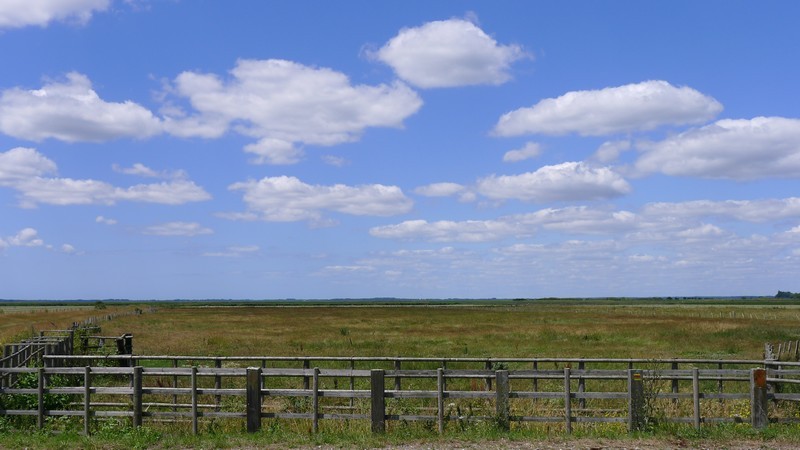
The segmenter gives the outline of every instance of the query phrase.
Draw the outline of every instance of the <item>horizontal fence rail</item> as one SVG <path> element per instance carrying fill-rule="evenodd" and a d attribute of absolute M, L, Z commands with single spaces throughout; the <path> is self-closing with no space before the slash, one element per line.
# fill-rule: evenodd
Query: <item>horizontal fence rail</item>
<path fill-rule="evenodd" d="M 514 423 L 538 422 L 558 424 L 568 433 L 579 423 L 617 423 L 631 430 L 642 429 L 654 416 L 653 405 L 660 402 L 659 421 L 690 424 L 699 429 L 703 423 L 746 422 L 759 429 L 770 422 L 799 422 L 767 401 L 799 401 L 800 368 L 787 362 L 775 367 L 762 361 L 678 359 L 667 360 L 534 358 L 524 359 L 483 358 L 263 357 L 72 356 L 45 355 L 46 368 L 0 368 L 3 376 L 28 377 L 26 386 L 0 386 L 0 416 L 35 416 L 37 425 L 44 428 L 47 416 L 77 416 L 83 419 L 85 433 L 90 433 L 93 421 L 106 418 L 127 418 L 136 427 L 146 421 L 183 421 L 197 434 L 204 420 L 242 420 L 248 432 L 260 430 L 262 419 L 305 420 L 316 433 L 322 420 L 366 421 L 374 432 L 385 432 L 388 424 L 414 421 L 435 424 L 440 433 L 453 424 L 490 421 L 507 430 Z M 128 361 L 131 367 L 119 367 L 118 360 Z M 53 397 L 60 396 L 62 403 L 50 405 Z M 37 407 L 7 407 L 21 404 Z"/>

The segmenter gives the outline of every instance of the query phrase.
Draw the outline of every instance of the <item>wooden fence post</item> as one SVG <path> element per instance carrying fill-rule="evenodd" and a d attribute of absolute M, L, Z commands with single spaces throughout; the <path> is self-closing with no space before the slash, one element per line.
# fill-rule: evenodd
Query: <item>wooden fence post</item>
<path fill-rule="evenodd" d="M 44 428 L 44 422 L 45 424 L 44 415 L 44 401 L 45 379 L 44 368 L 39 367 L 37 371 L 37 377 L 38 381 L 37 386 L 37 402 L 38 406 L 37 411 L 37 425 L 39 429 Z"/>
<path fill-rule="evenodd" d="M 319 420 L 319 368 L 315 367 L 313 370 L 312 387 L 312 433 L 316 434 L 318 432 Z"/>
<path fill-rule="evenodd" d="M 491 391 L 492 389 L 492 381 L 490 377 L 485 378 L 485 386 L 487 391 Z M 487 360 L 486 362 L 485 360 L 485 367 L 484 365 L 485 370 L 489 371 L 492 369 L 492 365 L 491 361 Z"/>
<path fill-rule="evenodd" d="M 757 429 L 762 429 L 768 425 L 768 404 L 767 385 L 766 381 L 767 375 L 767 371 L 761 367 L 756 369 L 751 369 L 750 386 L 751 408 L 751 425 Z"/>
<path fill-rule="evenodd" d="M 394 389 L 397 390 L 401 390 L 401 377 L 398 375 L 396 375 L 394 381 Z M 401 369 L 401 361 L 397 358 L 394 362 L 394 370 L 396 371 L 400 371 Z"/>
<path fill-rule="evenodd" d="M 385 371 L 381 369 L 372 369 L 370 373 L 371 389 L 371 429 L 373 433 L 384 433 L 386 429 L 385 422 L 385 388 Z"/>
<path fill-rule="evenodd" d="M 355 390 L 355 378 L 352 374 L 352 371 L 356 370 L 355 369 L 355 361 L 351 358 L 349 362 L 349 366 L 351 371 L 351 375 L 349 378 L 349 388 L 351 391 Z M 355 404 L 355 400 L 352 396 L 351 398 L 350 396 L 349 403 L 350 408 L 353 408 Z"/>
<path fill-rule="evenodd" d="M 307 391 L 310 387 L 310 378 L 307 376 L 303 376 L 303 389 Z M 306 370 L 310 369 L 310 361 L 306 359 L 304 360 L 303 361 L 302 367 L 305 371 Z"/>
<path fill-rule="evenodd" d="M 260 431 L 261 427 L 261 376 L 262 372 L 260 367 L 248 367 L 246 373 L 246 410 L 247 432 L 252 433 Z"/>
<path fill-rule="evenodd" d="M 221 376 L 218 373 L 215 377 L 214 387 L 218 390 L 222 388 Z M 218 412 L 220 411 L 221 403 L 221 395 L 215 395 L 215 411 Z M 214 363 L 215 369 L 221 369 L 222 365 L 222 362 L 220 358 L 215 358 Z"/>
<path fill-rule="evenodd" d="M 581 376 L 578 381 L 578 393 L 582 395 L 585 391 L 585 379 Z M 586 400 L 582 396 L 579 400 L 579 408 L 584 409 L 586 406 Z M 585 361 L 579 361 L 578 365 L 578 369 L 582 371 L 585 370 Z"/>
<path fill-rule="evenodd" d="M 510 391 L 509 378 L 509 374 L 508 370 L 498 370 L 495 375 L 496 387 L 496 413 L 498 425 L 501 429 L 508 431 L 510 428 L 510 412 L 509 397 Z"/>
<path fill-rule="evenodd" d="M 133 367 L 133 382 L 132 389 L 133 411 L 132 423 L 134 427 L 141 427 L 142 423 L 142 419 L 143 409 L 142 405 L 143 401 L 142 382 L 142 375 L 143 369 L 140 365 Z"/>
<path fill-rule="evenodd" d="M 90 435 L 91 416 L 90 405 L 91 383 L 91 368 L 87 365 L 84 370 L 84 434 L 88 436 Z"/>
<path fill-rule="evenodd" d="M 567 434 L 571 434 L 572 430 L 571 393 L 571 389 L 570 368 L 566 367 L 564 370 L 564 391 L 565 413 L 565 429 Z"/>
<path fill-rule="evenodd" d="M 197 366 L 192 366 L 191 371 L 191 378 L 190 382 L 191 386 L 191 405 L 192 427 L 192 432 L 194 435 L 198 435 L 198 406 L 197 383 Z"/>
<path fill-rule="evenodd" d="M 173 394 L 172 399 L 173 406 L 171 411 L 176 412 L 177 410 L 178 398 L 178 394 Z M 179 386 L 178 376 L 173 374 L 172 387 L 176 390 Z M 178 359 L 172 359 L 172 367 L 177 369 L 178 365 Z"/>
<path fill-rule="evenodd" d="M 679 394 L 679 382 L 677 378 L 673 375 L 671 382 L 671 390 L 673 394 Z M 679 369 L 678 362 L 673 361 L 671 364 L 671 370 L 676 371 Z M 677 404 L 678 398 L 676 397 L 672 399 L 672 404 Z"/>
<path fill-rule="evenodd" d="M 693 399 L 693 425 L 696 430 L 700 430 L 701 426 L 700 398 L 699 368 L 693 368 L 692 371 Z"/>
<path fill-rule="evenodd" d="M 439 434 L 443 434 L 445 429 L 444 416 L 444 393 L 445 389 L 444 374 L 444 369 L 440 367 L 441 368 L 437 368 L 437 414 L 438 430 Z"/>
<path fill-rule="evenodd" d="M 643 430 L 645 422 L 644 398 L 643 374 L 642 370 L 628 370 L 628 402 L 629 406 L 628 425 L 629 432 L 638 431 Z"/>

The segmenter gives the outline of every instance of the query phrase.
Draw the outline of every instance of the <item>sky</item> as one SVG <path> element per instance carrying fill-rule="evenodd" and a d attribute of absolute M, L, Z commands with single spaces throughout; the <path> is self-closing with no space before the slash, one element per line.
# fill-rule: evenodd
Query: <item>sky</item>
<path fill-rule="evenodd" d="M 404 1 L 0 0 L 0 299 L 69 299 L 492 298 L 774 295 L 778 290 L 800 292 L 800 57 L 800 2 L 746 1 Z"/>

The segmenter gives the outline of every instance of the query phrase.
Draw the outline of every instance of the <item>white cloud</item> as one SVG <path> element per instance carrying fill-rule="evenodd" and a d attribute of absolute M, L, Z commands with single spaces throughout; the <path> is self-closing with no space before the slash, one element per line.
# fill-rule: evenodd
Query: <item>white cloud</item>
<path fill-rule="evenodd" d="M 256 245 L 250 246 L 233 246 L 229 247 L 223 251 L 217 252 L 207 252 L 203 254 L 203 256 L 212 257 L 217 257 L 238 258 L 250 255 L 256 254 L 260 251 L 260 247 Z"/>
<path fill-rule="evenodd" d="M 542 167 L 536 171 L 517 175 L 506 175 L 498 176 L 494 175 L 478 180 L 477 185 L 477 190 L 480 194 L 493 199 L 516 199 L 536 202 L 557 201 L 592 200 L 618 197 L 631 191 L 630 185 L 618 174 L 608 167 L 595 168 L 581 162 L 567 162 L 561 164 Z"/>
<path fill-rule="evenodd" d="M 95 220 L 96 223 L 99 223 L 107 225 L 114 225 L 118 223 L 116 219 L 107 218 L 103 216 L 97 216 Z"/>
<path fill-rule="evenodd" d="M 659 202 L 646 204 L 642 209 L 642 214 L 651 217 L 697 218 L 702 217 L 717 217 L 728 218 L 746 222 L 759 223 L 800 217 L 800 198 L 795 197 L 780 199 L 740 200 L 713 201 L 707 200 L 700 200 L 684 202 Z"/>
<path fill-rule="evenodd" d="M 264 138 L 255 143 L 246 145 L 244 148 L 245 152 L 251 153 L 257 155 L 251 162 L 255 164 L 289 165 L 294 164 L 300 161 L 304 153 L 301 149 L 296 148 L 294 144 L 285 140 L 270 138 Z"/>
<path fill-rule="evenodd" d="M 538 157 L 542 151 L 541 145 L 534 142 L 527 142 L 524 147 L 506 152 L 503 157 L 503 162 L 517 162 Z"/>
<path fill-rule="evenodd" d="M 67 254 L 73 254 L 77 252 L 76 248 L 73 246 L 69 244 L 62 244 L 60 248 L 60 251 Z"/>
<path fill-rule="evenodd" d="M 596 136 L 652 130 L 664 125 L 679 125 L 703 123 L 715 117 L 722 109 L 722 105 L 714 99 L 688 87 L 675 87 L 665 81 L 648 81 L 639 83 L 601 89 L 569 92 L 559 97 L 543 99 L 531 107 L 521 108 L 502 115 L 493 132 L 501 136 L 513 136 L 529 134 L 561 135 L 571 133 Z"/>
<path fill-rule="evenodd" d="M 30 148 L 17 147 L 5 152 L 0 152 L 0 186 L 7 186 L 17 182 L 47 174 L 51 174 L 57 172 L 57 167 L 55 163 L 42 155 L 34 149 Z"/>
<path fill-rule="evenodd" d="M 99 204 L 112 205 L 119 201 L 133 201 L 174 205 L 211 199 L 210 195 L 192 181 L 182 179 L 152 184 L 140 184 L 125 188 L 117 187 L 102 181 L 87 179 L 82 180 L 69 178 L 45 177 L 58 171 L 55 163 L 33 149 L 25 148 L 16 148 L 0 154 L 0 185 L 18 191 L 21 207 L 34 207 L 38 204 L 67 205 L 90 204 Z"/>
<path fill-rule="evenodd" d="M 214 231 L 209 228 L 204 227 L 198 223 L 194 222 L 185 222 L 175 221 L 149 227 L 144 230 L 145 234 L 161 236 L 184 236 L 191 237 L 201 235 L 212 234 Z"/>
<path fill-rule="evenodd" d="M 423 103 L 418 95 L 404 84 L 398 82 L 391 85 L 352 85 L 346 75 L 331 69 L 310 67 L 289 60 L 267 60 L 240 60 L 231 72 L 231 79 L 224 80 L 216 75 L 193 72 L 182 72 L 174 81 L 173 94 L 188 99 L 196 114 L 175 113 L 175 108 L 165 110 L 167 128 L 172 134 L 183 136 L 218 137 L 232 127 L 238 133 L 256 138 L 258 142 L 247 146 L 245 150 L 256 155 L 256 163 L 289 164 L 298 161 L 303 154 L 296 144 L 306 144 L 327 146 L 357 140 L 367 127 L 402 127 L 404 119 L 417 111 Z"/>
<path fill-rule="evenodd" d="M 241 214 L 229 214 L 225 217 L 237 219 L 257 219 L 282 222 L 306 220 L 316 221 L 321 219 L 321 212 L 325 210 L 354 215 L 389 216 L 408 212 L 413 204 L 398 187 L 375 184 L 371 185 L 351 186 L 339 184 L 328 186 L 307 184 L 294 177 L 281 176 L 279 177 L 266 177 L 258 181 L 252 180 L 232 184 L 228 189 L 244 192 L 243 199 L 247 206 L 248 212 Z"/>
<path fill-rule="evenodd" d="M 138 176 L 148 178 L 177 179 L 182 179 L 187 177 L 186 172 L 182 170 L 168 171 L 157 171 L 141 163 L 135 163 L 130 167 L 123 167 L 117 164 L 112 164 L 112 169 L 116 172 L 128 175 Z"/>
<path fill-rule="evenodd" d="M 152 136 L 162 131 L 162 124 L 149 110 L 135 103 L 128 101 L 120 103 L 107 102 L 101 99 L 93 89 L 87 76 L 71 71 L 64 82 L 51 82 L 36 90 L 26 90 L 19 88 L 14 88 L 3 91 L 0 97 L 0 131 L 6 134 L 17 138 L 35 141 L 51 138 L 69 142 L 102 142 L 124 137 L 143 138 Z"/>
<path fill-rule="evenodd" d="M 461 193 L 465 190 L 465 187 L 459 184 L 450 182 L 440 182 L 418 187 L 414 191 L 416 194 L 429 197 L 446 197 Z"/>
<path fill-rule="evenodd" d="M 424 220 L 409 220 L 399 224 L 375 227 L 369 230 L 371 236 L 382 238 L 406 240 L 421 240 L 435 242 L 450 242 L 454 241 L 467 242 L 481 242 L 497 240 L 511 236 L 521 236 L 530 235 L 532 231 L 510 221 L 498 220 L 439 221 L 431 222 Z"/>
<path fill-rule="evenodd" d="M 339 156 L 329 155 L 323 155 L 321 160 L 327 164 L 336 167 L 343 167 L 351 163 L 347 159 Z"/>
<path fill-rule="evenodd" d="M 25 228 L 18 232 L 15 236 L 7 237 L 5 240 L 8 246 L 40 247 L 44 245 L 44 241 L 38 237 L 38 231 L 33 228 Z"/>
<path fill-rule="evenodd" d="M 676 236 L 682 238 L 692 240 L 704 239 L 721 236 L 724 232 L 720 227 L 710 224 L 702 224 L 702 225 L 676 233 Z"/>
<path fill-rule="evenodd" d="M 18 28 L 28 26 L 46 26 L 53 21 L 65 21 L 86 24 L 95 12 L 105 11 L 110 6 L 110 0 L 3 0 L 0 4 L 0 28 Z"/>
<path fill-rule="evenodd" d="M 554 233 L 562 236 L 608 236 L 630 245 L 656 244 L 663 245 L 694 242 L 700 239 L 723 241 L 732 235 L 713 221 L 725 220 L 757 224 L 770 221 L 800 219 L 800 198 L 788 198 L 747 201 L 711 201 L 707 200 L 675 203 L 652 203 L 644 205 L 639 212 L 593 208 L 585 206 L 573 206 L 561 208 L 546 208 L 528 213 L 502 216 L 495 219 L 429 222 L 424 220 L 409 220 L 398 224 L 375 227 L 369 231 L 372 236 L 390 239 L 431 241 L 438 242 L 477 242 L 499 240 L 506 238 Z M 795 227 L 784 234 L 789 235 L 799 234 L 800 227 Z"/>
<path fill-rule="evenodd" d="M 602 163 L 606 164 L 617 160 L 622 152 L 627 151 L 631 149 L 631 142 L 626 140 L 627 141 L 608 141 L 603 143 L 594 154 L 594 159 Z"/>
<path fill-rule="evenodd" d="M 379 60 L 391 66 L 400 78 L 416 86 L 424 88 L 447 87 L 484 84 L 499 85 L 510 79 L 509 66 L 526 55 L 518 45 L 500 45 L 491 37 L 471 22 L 459 19 L 450 20 L 429 22 L 419 27 L 403 29 L 373 55 Z"/>
<path fill-rule="evenodd" d="M 720 120 L 710 125 L 690 130 L 660 142 L 638 144 L 639 148 L 645 151 L 636 163 L 636 168 L 642 173 L 659 172 L 669 175 L 742 180 L 751 180 L 765 178 L 800 178 L 800 119 L 776 117 L 757 117 L 752 119 Z"/>

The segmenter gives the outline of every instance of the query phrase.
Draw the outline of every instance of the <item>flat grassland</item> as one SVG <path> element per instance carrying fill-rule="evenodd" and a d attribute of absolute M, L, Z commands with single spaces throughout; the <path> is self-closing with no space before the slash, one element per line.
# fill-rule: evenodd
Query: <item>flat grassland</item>
<path fill-rule="evenodd" d="M 163 302 L 144 304 L 110 304 L 103 311 L 83 306 L 20 309 L 0 304 L 0 343 L 40 330 L 65 327 L 74 321 L 139 308 L 148 311 L 140 315 L 123 315 L 99 323 L 105 336 L 134 334 L 134 352 L 141 355 L 265 356 L 374 356 L 531 358 L 536 357 L 761 359 L 765 342 L 800 341 L 800 302 L 763 299 L 671 301 L 659 300 L 557 300 L 470 302 L 433 302 L 429 304 L 318 304 L 310 306 L 251 303 L 230 304 Z M 306 424 L 271 423 L 266 430 L 253 436 L 240 431 L 241 423 L 228 430 L 212 423 L 198 436 L 151 426 L 133 430 L 124 422 L 104 422 L 91 437 L 79 435 L 73 422 L 64 421 L 62 434 L 15 432 L 0 420 L 0 448 L 60 448 L 71 447 L 104 448 L 240 447 L 251 448 L 319 447 L 470 448 L 667 448 L 671 447 L 798 448 L 800 433 L 795 425 L 772 425 L 765 431 L 753 430 L 748 424 L 705 426 L 697 433 L 690 427 L 678 427 L 641 435 L 628 435 L 623 425 L 582 427 L 569 439 L 547 427 L 516 427 L 510 432 L 500 431 L 486 424 L 461 430 L 453 424 L 442 437 L 425 427 L 400 427 L 386 435 L 373 435 L 358 425 L 351 427 L 331 422 L 318 434 L 309 433 Z"/>
<path fill-rule="evenodd" d="M 106 336 L 133 332 L 135 353 L 147 355 L 285 356 L 517 357 L 700 358 L 761 359 L 765 342 L 779 342 L 800 339 L 800 305 L 776 302 L 684 302 L 670 303 L 654 301 L 533 301 L 490 304 L 339 306 L 162 306 L 154 313 L 119 318 L 101 325 Z"/>

